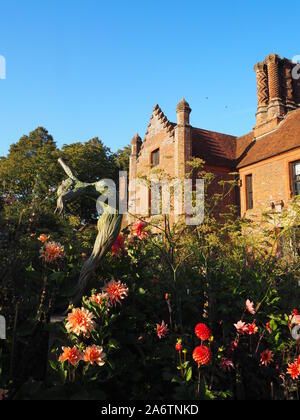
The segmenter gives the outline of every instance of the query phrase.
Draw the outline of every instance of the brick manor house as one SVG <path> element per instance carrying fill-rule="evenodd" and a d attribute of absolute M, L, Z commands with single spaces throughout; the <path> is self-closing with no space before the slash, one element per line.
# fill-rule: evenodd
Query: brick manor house
<path fill-rule="evenodd" d="M 257 81 L 258 104 L 255 128 L 245 136 L 237 137 L 190 126 L 191 107 L 184 99 L 177 106 L 177 123 L 170 122 L 158 105 L 155 105 L 144 141 L 137 134 L 132 140 L 132 151 L 130 161 L 129 186 L 137 178 L 149 175 L 153 168 L 163 170 L 173 178 L 182 178 L 189 169 L 186 164 L 194 157 L 203 159 L 207 170 L 215 174 L 217 181 L 232 179 L 231 172 L 238 172 L 240 179 L 239 188 L 230 199 L 231 203 L 239 206 L 241 216 L 257 217 L 264 211 L 275 209 L 279 211 L 286 206 L 293 197 L 300 194 L 300 81 L 293 77 L 294 64 L 289 59 L 282 59 L 277 55 L 269 55 L 265 61 L 255 65 Z M 138 188 L 129 188 L 129 201 L 136 204 L 137 214 L 144 214 L 138 210 L 143 206 L 149 207 L 148 197 L 142 195 Z"/>

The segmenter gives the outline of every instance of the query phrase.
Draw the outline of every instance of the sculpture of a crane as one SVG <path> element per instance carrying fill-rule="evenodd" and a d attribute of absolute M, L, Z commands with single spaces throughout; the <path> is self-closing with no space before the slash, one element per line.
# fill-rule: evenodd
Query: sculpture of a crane
<path fill-rule="evenodd" d="M 93 251 L 91 255 L 85 263 L 82 268 L 76 290 L 76 294 L 72 300 L 72 304 L 76 305 L 80 304 L 83 295 L 86 289 L 89 280 L 96 271 L 99 266 L 101 261 L 117 239 L 121 229 L 123 216 L 119 214 L 118 210 L 101 201 L 98 201 L 103 210 L 102 214 L 99 219 L 97 224 L 98 232 Z M 56 212 L 60 214 L 64 211 L 66 204 L 74 201 L 79 197 L 83 195 L 105 195 L 107 192 L 106 184 L 102 181 L 91 183 L 81 182 L 73 173 L 63 160 L 59 159 L 58 161 L 68 176 L 68 179 L 64 180 L 58 189 L 57 194 L 58 195 Z"/>

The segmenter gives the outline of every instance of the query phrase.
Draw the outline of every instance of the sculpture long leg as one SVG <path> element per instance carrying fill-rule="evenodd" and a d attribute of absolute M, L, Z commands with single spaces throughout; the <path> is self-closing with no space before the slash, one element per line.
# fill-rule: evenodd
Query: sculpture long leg
<path fill-rule="evenodd" d="M 94 275 L 106 253 L 110 251 L 112 246 L 117 239 L 121 229 L 122 224 L 123 216 L 118 214 L 112 214 L 105 212 L 100 218 L 98 222 L 98 235 L 95 242 L 93 251 L 90 257 L 83 266 L 77 286 L 77 293 L 75 297 L 72 301 L 73 305 L 79 305 L 81 301 L 83 295 L 86 289 L 89 279 Z"/>
<path fill-rule="evenodd" d="M 101 261 L 117 239 L 121 229 L 123 216 L 118 213 L 117 210 L 103 203 L 101 203 L 104 211 L 98 222 L 98 234 L 95 242 L 93 251 L 90 257 L 83 266 L 77 286 L 75 296 L 72 300 L 72 304 L 76 305 L 80 304 L 84 292 L 85 292 L 89 280 L 94 274 L 100 265 Z M 68 176 L 68 179 L 64 181 L 58 189 L 57 209 L 56 210 L 61 214 L 65 208 L 66 203 L 74 201 L 79 197 L 85 194 L 88 195 L 96 193 L 100 195 L 104 193 L 105 189 L 105 184 L 100 182 L 92 183 L 85 183 L 78 180 L 71 170 L 61 158 L 59 162 Z"/>

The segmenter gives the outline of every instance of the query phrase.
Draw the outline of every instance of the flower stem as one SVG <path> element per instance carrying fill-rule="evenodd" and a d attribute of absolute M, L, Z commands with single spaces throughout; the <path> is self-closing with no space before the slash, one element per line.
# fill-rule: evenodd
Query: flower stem
<path fill-rule="evenodd" d="M 201 381 L 201 368 L 199 364 L 198 366 L 198 383 L 197 394 L 197 398 L 200 398 Z"/>

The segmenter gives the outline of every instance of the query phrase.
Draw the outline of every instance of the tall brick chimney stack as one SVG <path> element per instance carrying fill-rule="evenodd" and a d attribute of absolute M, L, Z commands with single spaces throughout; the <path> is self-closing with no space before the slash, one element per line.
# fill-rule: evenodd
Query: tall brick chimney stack
<path fill-rule="evenodd" d="M 268 117 L 269 121 L 273 118 L 283 118 L 286 112 L 283 102 L 283 74 L 281 74 L 282 61 L 281 61 L 279 56 L 274 54 L 275 55 L 269 55 L 266 59 L 267 68 L 268 74 L 269 96 Z"/>
<path fill-rule="evenodd" d="M 254 133 L 256 138 L 268 133 L 276 129 L 278 125 L 285 117 L 288 113 L 296 109 L 300 104 L 300 89 L 292 76 L 292 71 L 295 64 L 291 61 L 287 59 L 281 59 L 277 54 L 271 54 L 262 62 L 255 65 L 255 69 L 257 80 L 257 88 L 258 104 L 256 118 L 256 125 L 254 129 Z"/>
<path fill-rule="evenodd" d="M 132 149 L 130 158 L 129 173 L 129 188 L 128 195 L 129 203 L 129 207 L 130 209 L 133 205 L 134 210 L 137 202 L 136 185 L 135 182 L 137 178 L 137 162 L 139 154 L 142 144 L 142 140 L 138 134 L 136 134 L 131 141 L 131 145 Z M 129 223 L 133 222 L 133 220 L 129 215 L 128 218 L 127 222 Z"/>
<path fill-rule="evenodd" d="M 139 135 L 138 133 L 132 138 L 131 143 L 132 147 L 131 156 L 135 157 L 137 158 L 140 151 L 140 149 L 142 144 L 142 140 Z"/>
<path fill-rule="evenodd" d="M 184 98 L 183 98 L 177 106 L 176 110 L 177 114 L 177 125 L 180 126 L 189 126 L 190 124 L 190 115 L 192 110 L 191 109 L 189 105 Z"/>
<path fill-rule="evenodd" d="M 177 126 L 175 130 L 175 172 L 177 177 L 180 178 L 184 177 L 187 171 L 187 162 L 192 159 L 192 144 L 190 120 L 191 109 L 189 105 L 184 98 L 183 98 L 177 106 L 176 110 L 177 114 Z"/>
<path fill-rule="evenodd" d="M 138 157 L 142 144 L 142 140 L 138 134 L 136 134 L 133 138 L 131 142 L 132 152 L 131 150 L 130 162 L 130 166 L 129 179 L 132 180 L 136 179 L 137 173 L 137 161 Z"/>
<path fill-rule="evenodd" d="M 264 63 L 259 63 L 255 65 L 255 69 L 257 80 L 257 95 L 258 99 L 257 114 L 256 113 L 257 120 L 257 124 L 261 124 L 265 122 L 267 118 L 269 99 L 268 77 L 266 64 Z"/>

